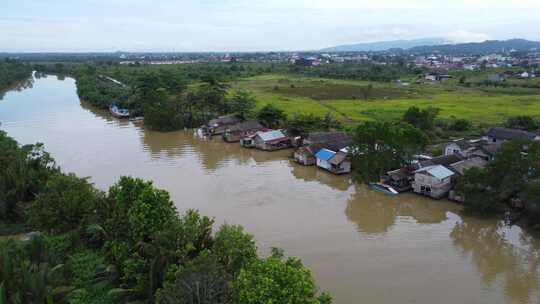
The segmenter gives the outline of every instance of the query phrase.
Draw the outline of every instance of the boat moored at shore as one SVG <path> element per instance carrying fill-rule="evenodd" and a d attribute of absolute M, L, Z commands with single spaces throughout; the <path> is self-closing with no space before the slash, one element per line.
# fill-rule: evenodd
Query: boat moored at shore
<path fill-rule="evenodd" d="M 115 117 L 120 118 L 128 118 L 130 117 L 130 113 L 128 109 L 120 108 L 119 107 L 115 105 L 111 105 L 109 108 L 110 113 Z"/>
<path fill-rule="evenodd" d="M 397 195 L 400 193 L 393 188 L 392 187 L 382 183 L 370 183 L 368 184 L 369 188 L 370 188 L 376 191 L 384 193 L 390 195 Z"/>

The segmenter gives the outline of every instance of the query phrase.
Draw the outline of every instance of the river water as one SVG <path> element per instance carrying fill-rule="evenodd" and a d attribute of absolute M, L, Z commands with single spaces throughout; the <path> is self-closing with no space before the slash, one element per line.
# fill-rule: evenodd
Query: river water
<path fill-rule="evenodd" d="M 290 151 L 266 152 L 243 149 L 237 144 L 227 144 L 218 139 L 211 140 L 201 139 L 192 130 L 164 133 L 148 131 L 138 124 L 113 118 L 105 111 L 96 109 L 78 99 L 74 79 L 50 76 L 28 81 L 24 86 L 6 93 L 0 103 L 0 127 L 22 144 L 42 142 L 64 171 L 90 177 L 97 187 L 105 190 L 123 174 L 153 180 L 158 187 L 168 190 L 180 212 L 190 208 L 198 209 L 204 214 L 214 216 L 217 224 L 228 223 L 243 225 L 256 238 L 261 254 L 266 254 L 272 246 L 284 248 L 287 254 L 300 257 L 311 269 L 321 289 L 331 292 L 336 303 L 449 303 L 540 303 L 540 240 L 516 226 L 509 227 L 498 221 L 464 216 L 457 205 L 444 201 L 435 201 L 412 194 L 390 197 L 354 184 L 347 176 L 336 177 L 311 167 L 302 167 L 289 160 Z"/>

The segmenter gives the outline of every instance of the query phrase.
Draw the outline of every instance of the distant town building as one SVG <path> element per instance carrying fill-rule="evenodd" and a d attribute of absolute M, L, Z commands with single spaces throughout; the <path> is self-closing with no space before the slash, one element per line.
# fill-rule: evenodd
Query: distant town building
<path fill-rule="evenodd" d="M 487 80 L 491 82 L 498 82 L 496 83 L 504 82 L 505 80 L 504 76 L 500 74 L 490 74 L 487 76 Z"/>
<path fill-rule="evenodd" d="M 294 60 L 294 64 L 298 66 L 308 67 L 317 66 L 321 64 L 322 63 L 321 60 L 320 60 L 316 58 L 299 58 Z"/>

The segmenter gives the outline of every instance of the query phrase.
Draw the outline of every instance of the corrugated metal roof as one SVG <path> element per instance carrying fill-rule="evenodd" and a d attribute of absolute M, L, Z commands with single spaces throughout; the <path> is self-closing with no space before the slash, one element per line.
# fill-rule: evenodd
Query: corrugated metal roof
<path fill-rule="evenodd" d="M 439 179 L 444 179 L 446 178 L 454 175 L 454 172 L 441 165 L 434 165 L 436 166 L 432 166 L 421 169 L 415 172 L 426 172 L 435 177 Z"/>
<path fill-rule="evenodd" d="M 315 156 L 317 158 L 322 160 L 329 161 L 336 153 L 327 149 L 322 148 L 324 149 L 319 150 Z"/>
<path fill-rule="evenodd" d="M 465 160 L 459 162 L 451 165 L 451 166 L 454 170 L 460 174 L 464 174 L 464 171 L 471 168 L 475 167 L 480 168 L 484 168 L 488 162 L 483 159 L 478 157 L 474 157 L 476 158 L 472 158 Z"/>
<path fill-rule="evenodd" d="M 420 161 L 420 162 L 416 164 L 417 168 L 425 168 L 438 165 L 448 166 L 454 163 L 461 161 L 462 159 L 459 155 L 453 154 L 452 155 L 448 155 L 436 157 L 429 160 L 424 161 Z"/>
<path fill-rule="evenodd" d="M 287 137 L 279 130 L 273 130 L 271 131 L 258 133 L 258 136 L 264 141 L 270 141 L 279 139 Z"/>
<path fill-rule="evenodd" d="M 539 134 L 522 130 L 498 127 L 496 127 L 489 130 L 486 135 L 490 137 L 499 139 L 508 140 L 533 140 L 540 135 Z"/>
<path fill-rule="evenodd" d="M 342 163 L 347 157 L 347 154 L 341 151 L 335 154 L 335 155 L 329 162 L 334 165 L 338 165 Z"/>
<path fill-rule="evenodd" d="M 241 119 L 233 115 L 228 115 L 224 116 L 221 116 L 215 119 L 213 119 L 208 122 L 208 126 L 216 127 L 219 126 L 224 125 L 228 125 L 238 123 L 242 121 Z"/>
<path fill-rule="evenodd" d="M 239 123 L 232 126 L 228 129 L 232 132 L 245 131 L 247 131 L 255 129 L 263 129 L 263 126 L 257 121 L 245 121 L 240 123 Z"/>
<path fill-rule="evenodd" d="M 306 140 L 307 142 L 314 143 L 322 143 L 343 142 L 348 142 L 350 141 L 350 137 L 345 133 L 341 132 L 312 132 L 307 135 Z"/>

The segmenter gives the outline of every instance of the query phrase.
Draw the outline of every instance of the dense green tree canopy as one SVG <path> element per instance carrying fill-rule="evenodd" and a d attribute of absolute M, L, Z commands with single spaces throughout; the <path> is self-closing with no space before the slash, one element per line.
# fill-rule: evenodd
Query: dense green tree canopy
<path fill-rule="evenodd" d="M 11 138 L 4 132 L 0 130 L 0 219 L 20 219 L 22 216 L 21 210 L 22 204 L 33 200 L 43 187 L 50 175 L 57 171 L 54 161 L 47 152 L 43 151 L 43 146 L 39 144 L 35 145 L 27 145 L 19 147 L 16 141 Z"/>
<path fill-rule="evenodd" d="M 174 278 L 165 284 L 163 288 L 159 290 L 156 299 L 156 303 L 161 304 L 206 304 L 231 303 L 231 289 L 230 285 L 231 275 L 225 271 L 224 266 L 218 262 L 216 257 L 205 252 L 174 273 Z"/>
<path fill-rule="evenodd" d="M 373 63 L 363 62 L 348 62 L 346 63 L 339 63 L 327 64 L 316 67 L 309 67 L 291 66 L 290 70 L 292 73 L 304 75 L 328 78 L 347 79 L 374 81 L 380 81 L 387 82 L 394 81 L 402 76 L 415 74 L 417 71 L 406 66 L 397 64 L 379 65 Z M 376 60 L 386 61 L 388 58 L 373 58 Z"/>
<path fill-rule="evenodd" d="M 523 115 L 521 116 L 516 116 L 508 118 L 506 122 L 505 123 L 505 127 L 530 131 L 534 131 L 540 128 L 540 123 L 530 116 Z"/>
<path fill-rule="evenodd" d="M 268 104 L 261 108 L 257 115 L 257 119 L 265 126 L 269 128 L 278 128 L 283 125 L 287 118 L 283 110 L 278 108 L 272 104 Z"/>
<path fill-rule="evenodd" d="M 448 129 L 452 131 L 454 131 L 461 132 L 466 131 L 472 128 L 472 124 L 469 120 L 463 119 L 453 119 L 448 125 Z"/>
<path fill-rule="evenodd" d="M 485 215 L 495 213 L 499 211 L 504 207 L 497 198 L 496 190 L 490 187 L 488 183 L 488 171 L 477 168 L 468 169 L 463 176 L 458 179 L 455 189 L 465 197 L 465 211 L 472 213 L 476 213 Z"/>
<path fill-rule="evenodd" d="M 540 223 L 540 179 L 536 179 L 529 182 L 521 192 L 519 197 L 523 200 L 525 210 L 532 216 L 534 217 L 533 222 L 536 223 Z"/>
<path fill-rule="evenodd" d="M 524 198 L 526 203 L 529 202 L 532 209 L 536 210 L 534 206 L 536 202 L 530 195 L 535 192 L 536 181 L 540 176 L 540 143 L 536 142 L 510 141 L 503 144 L 496 155 L 495 160 L 489 162 L 485 169 L 472 169 L 465 172 L 464 176 L 458 179 L 456 189 L 465 197 L 465 207 L 467 211 L 483 214 L 494 213 L 502 210 L 505 205 L 510 199 L 521 196 Z"/>
<path fill-rule="evenodd" d="M 237 114 L 241 118 L 245 119 L 250 116 L 250 115 L 256 106 L 256 100 L 254 96 L 250 93 L 246 91 L 237 91 L 232 97 L 229 102 L 230 111 Z"/>
<path fill-rule="evenodd" d="M 149 239 L 155 232 L 162 230 L 172 222 L 176 215 L 176 210 L 173 203 L 170 199 L 169 195 L 166 191 L 155 189 L 151 182 L 147 182 L 140 179 L 129 177 L 121 177 L 118 183 L 117 183 L 110 188 L 108 198 L 100 210 L 101 216 L 103 220 L 104 228 L 114 234 L 119 238 L 136 243 L 136 242 Z"/>
<path fill-rule="evenodd" d="M 312 304 L 317 304 L 330 303 L 331 299 L 326 293 L 318 297 L 316 294 L 316 288 L 309 270 L 303 266 L 299 259 L 293 258 L 289 258 L 284 260 L 282 255 L 275 251 L 269 258 L 256 260 L 240 271 L 240 273 L 234 281 L 234 287 L 233 298 L 235 303 L 252 304 L 285 303 Z"/>
<path fill-rule="evenodd" d="M 377 181 L 383 174 L 392 169 L 399 168 L 409 165 L 413 159 L 413 156 L 423 151 L 428 142 L 428 138 L 423 132 L 408 124 L 385 122 L 367 122 L 358 126 L 352 133 L 353 139 L 350 152 L 352 155 L 353 163 L 357 177 L 366 182 Z"/>
<path fill-rule="evenodd" d="M 328 112 L 324 117 L 316 116 L 312 114 L 297 114 L 287 121 L 287 128 L 290 133 L 294 135 L 304 135 L 310 132 L 319 131 L 327 131 L 331 129 L 338 129 L 342 127 L 341 123 L 333 118 Z"/>
<path fill-rule="evenodd" d="M 50 247 L 41 236 L 36 236 L 24 243 L 9 241 L 0 242 L 0 286 L 0 303 L 11 303 L 15 304 L 32 303 L 65 303 L 66 295 L 74 289 L 63 275 L 64 267 L 60 259 L 55 256 Z"/>
<path fill-rule="evenodd" d="M 421 109 L 413 106 L 406 111 L 403 116 L 403 121 L 410 124 L 415 127 L 420 129 L 426 132 L 431 131 L 434 126 L 435 119 L 439 113 L 439 109 L 431 107 L 425 109 Z"/>
<path fill-rule="evenodd" d="M 67 232 L 74 229 L 84 227 L 94 220 L 94 216 L 97 207 L 104 198 L 104 195 L 93 187 L 86 179 L 79 178 L 72 174 L 66 175 L 59 173 L 50 176 L 46 182 L 43 189 L 37 196 L 30 209 L 31 222 L 35 226 L 45 231 L 62 232 Z"/>
<path fill-rule="evenodd" d="M 253 236 L 246 234 L 241 226 L 240 226 L 226 224 L 222 226 L 217 232 L 214 239 L 213 250 L 214 254 L 219 257 L 220 261 L 228 272 L 234 274 L 238 273 L 243 268 L 257 257 L 257 250 Z"/>
<path fill-rule="evenodd" d="M 7 60 L 0 61 L 0 91 L 2 91 L 14 83 L 18 81 L 22 81 L 29 78 L 32 72 L 32 67 L 13 60 L 5 59 Z"/>

